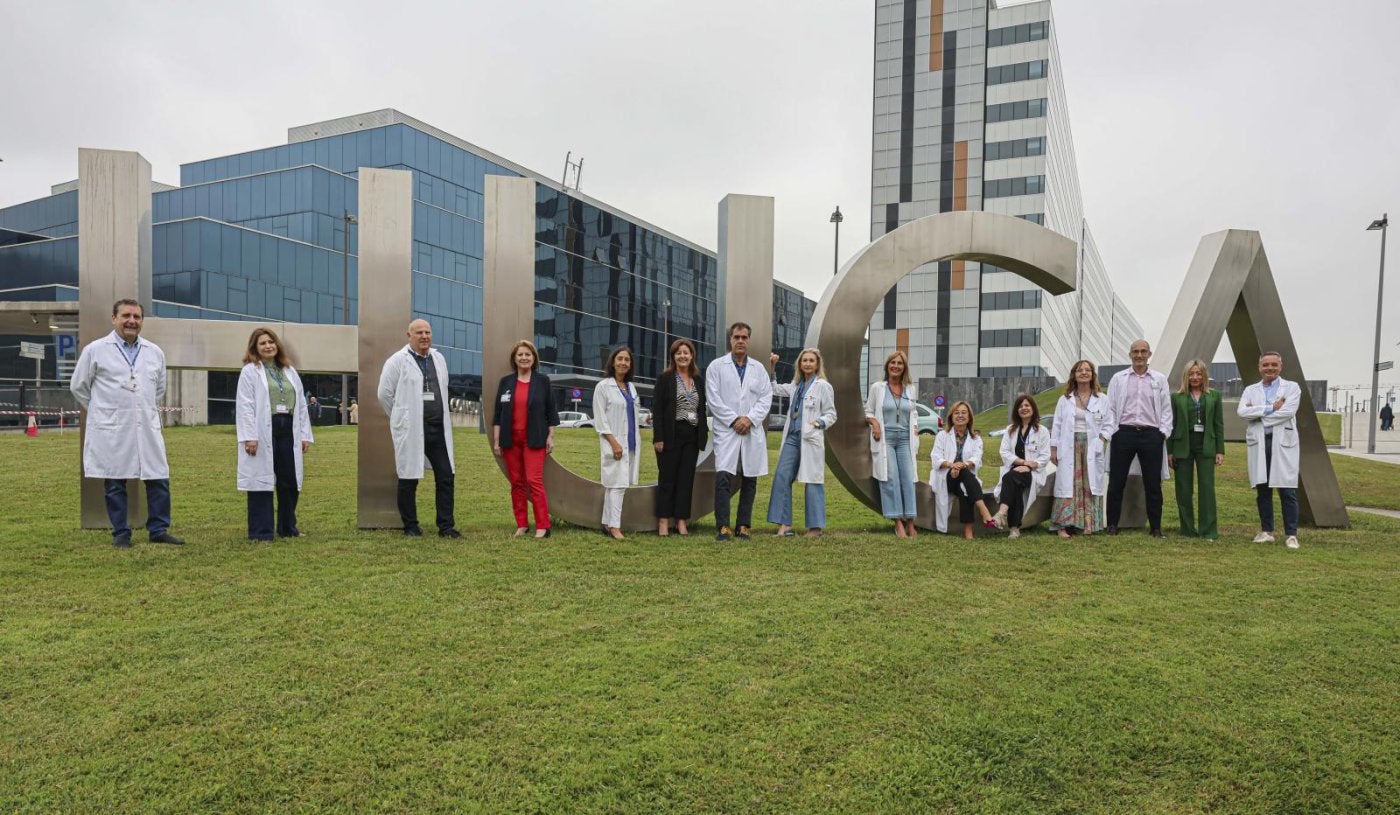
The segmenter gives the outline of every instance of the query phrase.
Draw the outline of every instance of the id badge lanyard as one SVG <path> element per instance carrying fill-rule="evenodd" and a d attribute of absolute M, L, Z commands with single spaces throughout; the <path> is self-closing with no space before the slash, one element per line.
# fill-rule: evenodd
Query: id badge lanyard
<path fill-rule="evenodd" d="M 428 363 L 429 357 L 425 356 L 421 358 L 416 354 L 409 350 L 410 355 L 418 366 L 423 378 L 423 389 L 421 398 L 425 402 L 434 401 L 435 397 L 430 388 L 428 377 L 429 372 L 428 367 Z"/>
<path fill-rule="evenodd" d="M 138 341 L 135 353 L 128 357 L 122 343 L 118 342 L 117 349 L 119 354 L 127 365 L 129 369 L 129 379 L 123 387 L 127 390 L 132 392 L 136 392 L 138 388 L 138 381 L 136 375 L 136 363 L 138 359 L 141 348 Z"/>

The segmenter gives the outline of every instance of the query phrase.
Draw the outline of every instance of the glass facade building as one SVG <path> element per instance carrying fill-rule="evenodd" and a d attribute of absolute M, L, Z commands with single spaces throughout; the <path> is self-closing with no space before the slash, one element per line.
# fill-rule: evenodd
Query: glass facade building
<path fill-rule="evenodd" d="M 484 178 L 489 175 L 524 176 L 537 181 L 535 340 L 544 366 L 560 383 L 582 383 L 600 376 L 609 349 L 624 344 L 633 347 L 642 384 L 662 371 L 668 339 L 687 336 L 697 343 L 702 365 L 716 355 L 717 261 L 715 253 L 399 112 L 384 110 L 289 129 L 287 144 L 183 164 L 178 188 L 157 184 L 153 195 L 153 315 L 252 321 L 349 322 L 357 321 L 357 175 L 361 166 L 405 170 L 413 173 L 413 314 L 433 324 L 434 344 L 447 358 L 453 396 L 475 400 L 481 393 Z M 49 197 L 0 209 L 0 300 L 75 300 L 77 296 L 77 191 L 73 182 L 57 186 Z M 775 346 L 799 348 L 815 304 L 790 287 L 774 283 Z M 218 403 L 231 386 L 225 374 L 210 374 L 211 421 L 227 412 Z"/>

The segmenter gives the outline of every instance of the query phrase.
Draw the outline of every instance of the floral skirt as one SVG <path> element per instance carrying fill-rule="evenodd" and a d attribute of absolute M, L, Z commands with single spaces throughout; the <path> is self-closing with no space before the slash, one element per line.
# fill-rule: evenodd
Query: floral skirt
<path fill-rule="evenodd" d="M 1072 496 L 1068 498 L 1054 498 L 1049 527 L 1053 532 L 1065 528 L 1076 529 L 1084 533 L 1094 533 L 1105 527 L 1104 497 L 1093 495 L 1090 486 L 1087 459 L 1088 433 L 1076 432 L 1074 438 L 1074 479 Z"/>

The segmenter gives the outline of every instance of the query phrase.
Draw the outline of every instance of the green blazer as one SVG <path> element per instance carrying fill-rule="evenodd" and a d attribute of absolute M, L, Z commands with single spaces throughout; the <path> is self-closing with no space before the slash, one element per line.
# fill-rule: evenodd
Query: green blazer
<path fill-rule="evenodd" d="M 1171 398 L 1173 413 L 1173 431 L 1167 443 L 1168 454 L 1180 458 L 1190 457 L 1190 434 L 1194 421 L 1194 405 L 1188 393 L 1172 393 Z M 1223 406 L 1221 395 L 1217 390 L 1209 389 L 1202 396 L 1202 407 L 1204 434 L 1203 452 L 1209 455 L 1225 453 Z"/>

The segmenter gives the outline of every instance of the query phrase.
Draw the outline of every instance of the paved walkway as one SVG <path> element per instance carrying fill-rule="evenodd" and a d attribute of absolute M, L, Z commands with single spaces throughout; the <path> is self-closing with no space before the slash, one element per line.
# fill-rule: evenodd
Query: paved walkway
<path fill-rule="evenodd" d="M 1352 449 L 1341 447 L 1328 447 L 1329 451 L 1333 453 L 1396 465 L 1400 465 L 1400 451 L 1393 453 L 1384 452 L 1373 454 L 1366 453 L 1364 444 L 1360 449 Z"/>
<path fill-rule="evenodd" d="M 1354 506 L 1347 506 L 1346 508 L 1349 512 L 1353 511 L 1384 516 L 1387 517 L 1400 519 L 1400 511 L 1378 508 Z"/>

